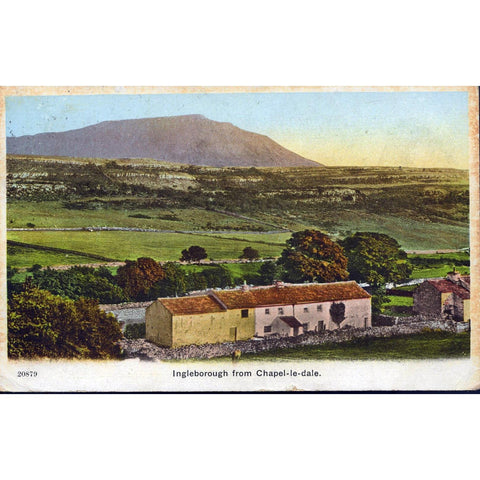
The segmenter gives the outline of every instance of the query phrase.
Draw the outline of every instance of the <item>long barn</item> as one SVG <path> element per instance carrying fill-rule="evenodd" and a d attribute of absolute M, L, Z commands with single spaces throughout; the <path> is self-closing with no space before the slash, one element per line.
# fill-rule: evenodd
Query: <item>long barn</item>
<path fill-rule="evenodd" d="M 193 344 L 216 343 L 249 339 L 253 337 L 263 337 L 271 335 L 296 336 L 306 332 L 338 329 L 347 326 L 359 328 L 371 327 L 371 296 L 354 281 L 321 284 L 287 284 L 279 282 L 272 286 L 250 287 L 244 286 L 240 289 L 216 291 L 212 290 L 200 295 L 175 298 L 160 298 L 146 309 L 146 339 L 159 345 L 171 347 Z"/>

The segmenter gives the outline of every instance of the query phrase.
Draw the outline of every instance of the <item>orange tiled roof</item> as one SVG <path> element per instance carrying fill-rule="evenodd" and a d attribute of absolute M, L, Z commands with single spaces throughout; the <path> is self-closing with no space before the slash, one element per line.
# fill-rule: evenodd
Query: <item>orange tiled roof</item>
<path fill-rule="evenodd" d="M 341 282 L 321 284 L 292 285 L 286 284 L 280 287 L 275 286 L 252 288 L 248 290 L 216 291 L 211 294 L 215 296 L 229 309 L 244 308 L 252 308 L 272 305 L 303 304 L 366 298 L 371 296 L 354 281 L 347 282 Z"/>
<path fill-rule="evenodd" d="M 181 315 L 198 314 L 220 312 L 225 311 L 218 302 L 208 295 L 202 295 L 200 296 L 172 298 L 165 298 L 159 299 L 164 306 L 174 315 Z"/>

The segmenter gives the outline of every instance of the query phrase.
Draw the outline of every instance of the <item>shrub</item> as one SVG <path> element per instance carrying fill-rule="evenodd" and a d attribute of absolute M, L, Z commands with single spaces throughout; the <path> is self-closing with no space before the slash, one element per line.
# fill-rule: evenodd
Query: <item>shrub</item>
<path fill-rule="evenodd" d="M 122 336 L 118 322 L 112 314 L 108 314 L 100 309 L 96 301 L 89 299 L 81 298 L 75 301 L 62 298 L 47 291 L 38 288 L 26 282 L 22 292 L 12 295 L 8 305 L 8 354 L 10 358 L 91 358 L 100 359 L 118 358 L 121 353 L 119 342 Z"/>
<path fill-rule="evenodd" d="M 36 272 L 41 270 L 42 268 L 43 267 L 39 264 L 35 264 L 26 271 L 31 272 Z"/>
<path fill-rule="evenodd" d="M 136 323 L 132 324 L 127 324 L 125 328 L 124 336 L 128 339 L 132 339 L 145 338 L 146 332 L 146 324 L 144 323 Z"/>

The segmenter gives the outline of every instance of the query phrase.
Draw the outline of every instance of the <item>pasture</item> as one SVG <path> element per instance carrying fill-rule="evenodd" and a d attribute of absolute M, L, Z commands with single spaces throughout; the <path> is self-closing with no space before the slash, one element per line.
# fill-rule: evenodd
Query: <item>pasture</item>
<path fill-rule="evenodd" d="M 242 354 L 242 361 L 273 361 L 271 362 L 298 360 L 388 360 L 464 358 L 468 358 L 470 354 L 470 333 L 466 332 L 458 334 L 446 332 L 429 331 L 419 334 L 385 338 L 361 338 L 346 342 L 325 344 L 316 346 L 305 346 L 294 348 L 274 350 L 255 354 Z"/>
<path fill-rule="evenodd" d="M 106 231 L 102 232 L 62 231 L 58 232 L 17 231 L 6 234 L 8 239 L 30 244 L 72 250 L 85 253 L 86 257 L 77 259 L 79 263 L 99 263 L 86 258 L 89 254 L 99 255 L 122 261 L 126 259 L 134 260 L 140 257 L 151 257 L 158 261 L 178 261 L 182 250 L 192 245 L 199 245 L 205 248 L 210 259 L 219 260 L 238 259 L 246 246 L 251 246 L 259 251 L 262 257 L 272 257 L 280 255 L 289 234 L 279 234 L 271 235 L 267 234 L 249 235 L 222 235 L 166 233 L 138 232 Z M 16 251 L 9 251 L 8 265 L 19 267 L 28 267 L 36 263 L 45 266 L 72 263 L 63 261 L 63 257 L 56 255 L 49 257 L 42 252 L 31 250 L 31 258 L 24 254 L 17 257 Z"/>

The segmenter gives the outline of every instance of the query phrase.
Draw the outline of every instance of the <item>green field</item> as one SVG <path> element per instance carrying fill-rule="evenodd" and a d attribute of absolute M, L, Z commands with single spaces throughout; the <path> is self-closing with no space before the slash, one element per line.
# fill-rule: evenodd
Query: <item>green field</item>
<path fill-rule="evenodd" d="M 379 167 L 297 168 L 213 168 L 168 164 L 145 159 L 110 161 L 103 159 L 39 158 L 24 156 L 9 156 L 7 160 L 7 228 L 26 228 L 28 224 L 40 228 L 82 228 L 103 226 L 181 231 L 191 231 L 195 233 L 111 232 L 8 232 L 8 238 L 25 243 L 73 250 L 120 260 L 149 256 L 158 260 L 178 260 L 181 250 L 192 245 L 204 246 L 210 258 L 217 260 L 238 258 L 243 248 L 249 245 L 258 250 L 262 257 L 279 256 L 290 233 L 253 235 L 245 232 L 287 229 L 294 231 L 313 228 L 326 232 L 337 240 L 358 231 L 380 232 L 392 236 L 407 250 L 460 249 L 469 245 L 469 217 L 468 172 L 454 169 L 426 169 Z M 28 267 L 35 263 L 45 265 L 91 263 L 84 257 L 74 259 L 58 253 L 30 252 L 13 253 L 9 248 L 9 265 Z M 413 278 L 443 276 L 451 267 L 445 263 L 415 269 Z M 239 232 L 228 234 L 215 233 L 222 231 Z"/>
<path fill-rule="evenodd" d="M 155 207 L 146 208 L 134 204 L 138 203 L 134 197 L 116 197 L 114 207 L 107 202 L 91 200 L 94 207 L 90 209 L 77 210 L 65 207 L 65 202 L 53 201 L 32 202 L 16 200 L 8 202 L 7 217 L 8 228 L 26 228 L 28 223 L 32 224 L 39 228 L 72 228 L 95 227 L 117 227 L 140 228 L 164 230 L 213 230 L 266 231 L 276 229 L 253 220 L 251 221 L 200 208 L 182 209 L 172 208 L 168 209 Z"/>
<path fill-rule="evenodd" d="M 25 156 L 9 156 L 7 160 L 7 224 L 10 228 L 26 227 L 28 223 L 40 227 L 81 227 L 104 226 L 152 228 L 167 230 L 206 231 L 212 232 L 230 230 L 242 232 L 286 229 L 297 231 L 307 228 L 319 229 L 338 239 L 357 231 L 374 231 L 387 234 L 398 240 L 402 247 L 409 250 L 452 249 L 468 247 L 469 189 L 468 172 L 456 169 L 372 167 L 285 168 L 212 168 L 167 164 L 150 160 L 117 162 L 98 159 L 36 158 Z"/>
<path fill-rule="evenodd" d="M 415 359 L 469 358 L 470 352 L 470 336 L 468 332 L 457 334 L 445 332 L 426 332 L 421 334 L 386 338 L 363 338 L 341 343 L 333 343 L 316 346 L 306 346 L 295 348 L 270 351 L 259 354 L 243 354 L 240 361 L 263 361 L 268 360 L 272 361 L 293 360 L 392 360 Z"/>
<path fill-rule="evenodd" d="M 452 265 L 445 265 L 432 268 L 419 268 L 414 270 L 411 276 L 412 279 L 425 278 L 434 278 L 445 277 L 448 272 L 452 271 Z M 459 266 L 455 269 L 462 274 L 469 274 L 470 268 L 466 266 Z"/>
<path fill-rule="evenodd" d="M 84 232 L 80 231 L 70 232 L 48 232 L 22 231 L 20 232 L 8 232 L 7 239 L 30 244 L 79 251 L 89 254 L 99 255 L 122 261 L 126 259 L 136 259 L 143 256 L 150 257 L 160 261 L 175 261 L 180 258 L 182 250 L 192 245 L 199 245 L 205 248 L 210 258 L 215 260 L 232 259 L 238 259 L 245 247 L 250 246 L 258 250 L 262 257 L 278 256 L 281 252 L 284 244 L 279 243 L 283 237 L 284 243 L 290 234 L 270 234 L 247 235 L 243 239 L 241 234 L 233 236 L 223 235 L 214 235 L 138 232 Z M 72 262 L 63 262 L 64 256 L 56 254 L 49 259 L 43 252 L 31 249 L 31 255 L 22 255 L 18 256 L 10 251 L 8 258 L 8 265 L 18 267 L 28 267 L 36 263 L 43 265 L 68 264 Z M 78 263 L 98 263 L 98 259 L 93 261 L 78 257 Z"/>
<path fill-rule="evenodd" d="M 85 252 L 85 256 L 76 255 L 69 253 L 51 252 L 20 246 L 7 245 L 8 266 L 20 268 L 30 267 L 35 264 L 46 266 L 102 263 L 99 259 L 91 258 L 89 254 L 101 255 L 122 261 L 126 259 L 135 259 L 141 256 L 149 256 L 160 261 L 178 261 L 182 249 L 197 244 L 206 248 L 210 258 L 217 260 L 237 259 L 245 246 L 249 245 L 257 249 L 263 257 L 279 256 L 290 234 L 187 234 L 135 232 L 45 232 L 23 231 L 21 232 L 8 232 L 8 239 L 36 245 L 60 248 Z M 444 277 L 453 267 L 451 259 L 460 263 L 469 260 L 469 254 L 465 252 L 441 254 L 409 255 L 409 258 L 423 258 L 433 263 L 446 262 L 440 265 L 428 266 L 416 266 L 410 278 L 427 278 Z M 242 278 L 246 274 L 250 275 L 258 273 L 261 263 L 244 263 L 240 264 L 225 264 L 234 277 Z M 469 274 L 469 266 L 456 265 L 456 269 L 463 274 Z M 191 265 L 185 267 L 193 271 L 201 271 L 202 266 Z"/>
<path fill-rule="evenodd" d="M 462 274 L 469 274 L 470 270 L 469 264 L 470 256 L 468 252 L 462 251 L 462 252 L 426 254 L 410 254 L 409 257 L 410 261 L 414 264 L 414 270 L 411 276 L 412 279 L 421 278 L 428 278 L 443 277 L 454 268 Z"/>
<path fill-rule="evenodd" d="M 405 250 L 459 249 L 469 246 L 469 230 L 468 225 L 459 225 L 456 221 L 453 225 L 440 222 L 432 222 L 427 219 L 421 219 L 368 212 L 341 210 L 336 214 L 336 226 L 330 228 L 335 239 L 343 237 L 353 232 L 364 231 L 383 233 L 395 238 Z"/>
<path fill-rule="evenodd" d="M 405 297 L 399 296 L 389 295 L 387 296 L 390 301 L 388 304 L 388 307 L 395 306 L 406 306 L 408 307 L 413 306 L 413 297 Z"/>
<path fill-rule="evenodd" d="M 7 260 L 8 266 L 17 268 L 32 267 L 35 263 L 43 266 L 64 265 L 73 265 L 80 264 L 99 263 L 99 260 L 88 256 L 88 255 L 83 256 L 65 253 L 45 251 L 35 249 L 21 246 L 15 246 L 7 245 Z"/>

